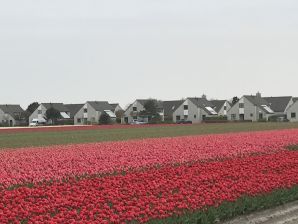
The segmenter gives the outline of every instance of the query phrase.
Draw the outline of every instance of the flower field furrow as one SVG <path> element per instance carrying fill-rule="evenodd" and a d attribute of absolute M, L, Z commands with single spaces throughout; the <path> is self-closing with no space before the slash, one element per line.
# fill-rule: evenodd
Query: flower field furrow
<path fill-rule="evenodd" d="M 72 125 L 66 126 L 68 125 L 62 126 L 49 126 L 29 127 L 22 127 L 14 128 L 10 127 L 0 128 L 0 134 L 3 133 L 7 134 L 8 133 L 15 133 L 34 132 L 46 132 L 67 131 L 75 131 L 92 130 L 96 130 L 117 129 L 121 129 L 136 128 L 140 128 L 161 127 L 168 127 L 175 126 L 175 124 L 156 124 L 152 125 L 148 124 L 142 125 L 125 125 L 115 124 L 113 125 L 84 125 L 86 126 L 78 125 L 76 126 Z"/>
<path fill-rule="evenodd" d="M 143 222 L 153 219 L 162 219 L 177 214 L 181 215 L 185 212 L 201 210 L 211 206 L 216 207 L 225 201 L 234 201 L 245 195 L 253 196 L 269 193 L 275 189 L 290 188 L 298 184 L 298 151 L 284 151 L 273 154 L 262 155 L 205 163 L 196 163 L 188 166 L 184 165 L 176 167 L 166 166 L 160 169 L 152 168 L 143 172 L 129 173 L 124 175 L 85 179 L 79 181 L 71 180 L 65 183 L 54 183 L 50 185 L 43 184 L 37 185 L 33 188 L 21 187 L 14 190 L 0 190 L 0 223 L 27 221 L 29 223 L 125 223 L 134 221 Z"/>
<path fill-rule="evenodd" d="M 211 135 L 153 139 L 139 140 L 120 142 L 113 142 L 56 146 L 47 147 L 27 148 L 15 150 L 5 150 L 0 152 L 0 184 L 7 186 L 29 182 L 35 183 L 45 180 L 60 179 L 71 176 L 78 176 L 88 174 L 113 173 L 111 172 L 147 167 L 151 167 L 158 164 L 160 165 L 181 163 L 205 160 L 219 160 L 229 158 L 248 156 L 253 154 L 268 153 L 284 150 L 285 146 L 296 144 L 298 143 L 298 130 L 284 130 L 282 131 L 274 131 L 234 134 Z"/>

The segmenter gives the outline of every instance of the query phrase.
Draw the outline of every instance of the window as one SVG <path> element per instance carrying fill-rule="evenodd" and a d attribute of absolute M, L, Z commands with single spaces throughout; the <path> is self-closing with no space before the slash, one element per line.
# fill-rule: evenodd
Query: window
<path fill-rule="evenodd" d="M 77 120 L 77 123 L 81 123 L 81 119 L 79 117 Z"/>
<path fill-rule="evenodd" d="M 194 115 L 194 119 L 196 119 L 196 115 Z"/>
<path fill-rule="evenodd" d="M 137 120 L 137 116 L 134 116 L 133 119 L 136 120 Z"/>
<path fill-rule="evenodd" d="M 259 115 L 259 119 L 262 120 L 263 118 L 263 114 L 261 112 Z"/>
<path fill-rule="evenodd" d="M 244 108 L 244 103 L 239 103 L 239 108 Z"/>
<path fill-rule="evenodd" d="M 296 118 L 296 113 L 291 113 L 291 118 Z"/>
<path fill-rule="evenodd" d="M 84 108 L 84 113 L 87 113 L 88 112 L 87 108 Z"/>
<path fill-rule="evenodd" d="M 176 117 L 177 122 L 178 121 L 180 120 L 180 116 L 178 114 Z"/>
<path fill-rule="evenodd" d="M 184 105 L 184 110 L 188 110 L 188 105 Z"/>
<path fill-rule="evenodd" d="M 133 107 L 133 111 L 136 112 L 137 111 L 137 107 Z"/>
<path fill-rule="evenodd" d="M 253 113 L 252 114 L 251 112 L 250 117 L 253 117 Z"/>
<path fill-rule="evenodd" d="M 224 106 L 224 110 L 227 110 L 227 106 Z"/>
<path fill-rule="evenodd" d="M 188 119 L 188 115 L 184 115 L 184 120 L 187 120 Z"/>
<path fill-rule="evenodd" d="M 14 112 L 14 116 L 16 117 L 20 117 L 21 115 L 22 114 L 18 112 Z"/>
<path fill-rule="evenodd" d="M 236 114 L 231 114 L 231 120 L 236 120 Z"/>
<path fill-rule="evenodd" d="M 38 114 L 42 114 L 42 110 L 38 110 Z"/>
<path fill-rule="evenodd" d="M 203 115 L 202 118 L 202 120 L 205 120 L 206 119 L 206 115 Z"/>

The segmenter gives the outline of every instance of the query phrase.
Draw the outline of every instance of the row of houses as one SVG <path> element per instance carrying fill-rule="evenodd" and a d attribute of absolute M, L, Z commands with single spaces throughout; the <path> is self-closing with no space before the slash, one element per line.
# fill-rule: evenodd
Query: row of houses
<path fill-rule="evenodd" d="M 198 97 L 189 97 L 185 99 L 168 101 L 156 101 L 157 111 L 161 118 L 161 121 L 168 122 L 172 122 L 176 123 L 181 121 L 185 121 L 193 123 L 200 123 L 207 120 L 214 120 L 221 119 L 231 121 L 283 121 L 298 122 L 298 98 L 290 96 L 274 97 L 263 97 L 259 92 L 255 95 L 244 95 L 238 101 L 233 103 L 228 100 L 208 100 L 206 96 Z M 78 104 L 48 103 L 41 103 L 33 113 L 29 117 L 29 123 L 36 119 L 40 120 L 44 119 L 46 122 L 46 111 L 52 107 L 60 113 L 62 120 L 69 121 L 73 124 L 77 125 L 90 124 L 98 124 L 100 116 L 104 113 L 108 115 L 112 121 L 116 120 L 116 114 L 121 111 L 121 123 L 126 124 L 134 123 L 136 121 L 149 121 L 140 113 L 145 110 L 145 105 L 151 99 L 137 99 L 124 110 L 121 107 L 118 103 L 112 104 L 106 101 L 87 101 L 86 103 Z M 24 110 L 18 105 L 9 105 L 0 105 L 0 126 L 15 126 L 22 125 L 28 121 L 25 121 Z"/>
<path fill-rule="evenodd" d="M 231 107 L 231 103 L 227 100 L 207 100 L 207 96 L 202 96 L 201 98 L 195 97 L 191 98 L 187 98 L 183 100 L 165 101 L 159 101 L 157 104 L 159 114 L 161 117 L 162 121 L 172 122 L 176 123 L 180 121 L 188 121 L 194 123 L 199 123 L 209 118 L 222 117 L 226 117 Z M 131 123 L 136 120 L 141 120 L 144 118 L 139 116 L 140 112 L 144 110 L 146 102 L 150 99 L 137 99 L 134 103 L 130 104 L 128 108 L 125 111 L 122 119 L 122 123 Z"/>
<path fill-rule="evenodd" d="M 30 115 L 26 117 L 26 111 L 23 110 L 20 105 L 0 105 L 0 126 L 17 126 L 29 124 L 34 120 L 37 120 L 45 123 L 49 123 L 46 117 L 46 113 L 48 109 L 53 108 L 60 113 L 60 117 L 63 122 L 69 124 L 79 125 L 88 124 L 99 124 L 99 118 L 102 113 L 107 113 L 112 120 L 116 120 L 116 115 L 117 111 L 123 110 L 119 104 L 111 104 L 106 101 L 89 101 L 82 104 L 74 104 L 52 103 L 43 103 L 39 104 L 35 111 Z"/>
<path fill-rule="evenodd" d="M 298 122 L 298 98 L 290 96 L 274 97 L 262 97 L 260 93 L 255 94 L 257 95 L 243 95 L 238 101 L 233 103 L 227 100 L 208 100 L 206 96 L 199 97 L 190 97 L 182 100 L 166 101 L 160 102 L 158 106 L 160 115 L 161 115 L 163 121 L 171 121 L 176 123 L 182 120 L 194 123 L 200 123 L 207 120 L 217 120 L 220 118 L 232 121 L 250 121 L 254 122 L 259 121 L 283 121 Z M 122 123 L 130 123 L 136 120 L 142 120 L 142 117 L 138 117 L 138 114 L 142 111 L 147 100 L 137 100 L 131 104 L 125 111 L 122 119 Z"/>
<path fill-rule="evenodd" d="M 74 104 L 52 103 L 41 103 L 35 111 L 30 115 L 29 120 L 29 124 L 35 119 L 41 120 L 46 118 L 46 112 L 49 108 L 53 108 L 59 112 L 62 118 L 67 121 L 68 120 L 72 121 L 74 125 L 99 124 L 99 119 L 102 113 L 106 113 L 112 120 L 116 120 L 116 115 L 117 111 L 123 110 L 119 104 L 111 104 L 106 101 L 88 101 L 84 104 Z"/>

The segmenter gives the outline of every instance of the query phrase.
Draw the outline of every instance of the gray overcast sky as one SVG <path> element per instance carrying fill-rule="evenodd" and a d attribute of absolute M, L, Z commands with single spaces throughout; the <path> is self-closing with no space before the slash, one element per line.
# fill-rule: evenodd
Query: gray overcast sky
<path fill-rule="evenodd" d="M 11 0 L 0 0 L 0 103 L 19 103 L 25 108 L 31 101 L 77 103 L 89 100 L 108 100 L 112 102 L 120 102 L 123 107 L 136 98 L 152 97 L 162 99 L 172 99 L 190 96 L 200 96 L 204 93 L 213 98 L 230 98 L 235 95 L 253 94 L 260 90 L 263 95 L 298 95 L 298 0 L 292 0 L 166 0 Z"/>

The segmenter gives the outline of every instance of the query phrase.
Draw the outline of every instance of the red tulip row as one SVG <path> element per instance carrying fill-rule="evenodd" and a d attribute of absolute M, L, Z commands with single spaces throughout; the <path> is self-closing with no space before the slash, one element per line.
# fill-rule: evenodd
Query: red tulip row
<path fill-rule="evenodd" d="M 282 131 L 273 131 L 231 134 L 181 137 L 139 140 L 120 142 L 115 142 L 84 144 L 43 147 L 18 149 L 19 150 L 4 150 L 0 152 L 0 185 L 9 186 L 15 184 L 20 184 L 28 182 L 36 183 L 45 180 L 60 179 L 71 176 L 78 176 L 88 174 L 110 173 L 117 171 L 151 167 L 158 164 L 161 165 L 181 163 L 206 160 L 220 160 L 228 158 L 241 157 L 259 153 L 271 153 L 277 151 L 284 150 L 285 146 L 298 143 L 298 130 L 284 130 Z"/>
<path fill-rule="evenodd" d="M 298 151 L 284 151 L 273 154 L 260 155 L 206 163 L 197 163 L 187 166 L 166 166 L 160 169 L 152 168 L 143 172 L 128 173 L 124 175 L 86 179 L 78 181 L 72 180 L 65 183 L 54 183 L 50 185 L 42 184 L 32 188 L 22 187 L 10 191 L 6 190 L 0 191 L 0 223 L 18 223 L 25 220 L 31 223 L 123 223 L 131 221 L 145 222 L 151 219 L 162 219 L 177 214 L 205 209 L 210 206 L 218 206 L 225 201 L 234 201 L 244 195 L 254 196 L 268 193 L 276 189 L 293 187 L 298 184 Z"/>

